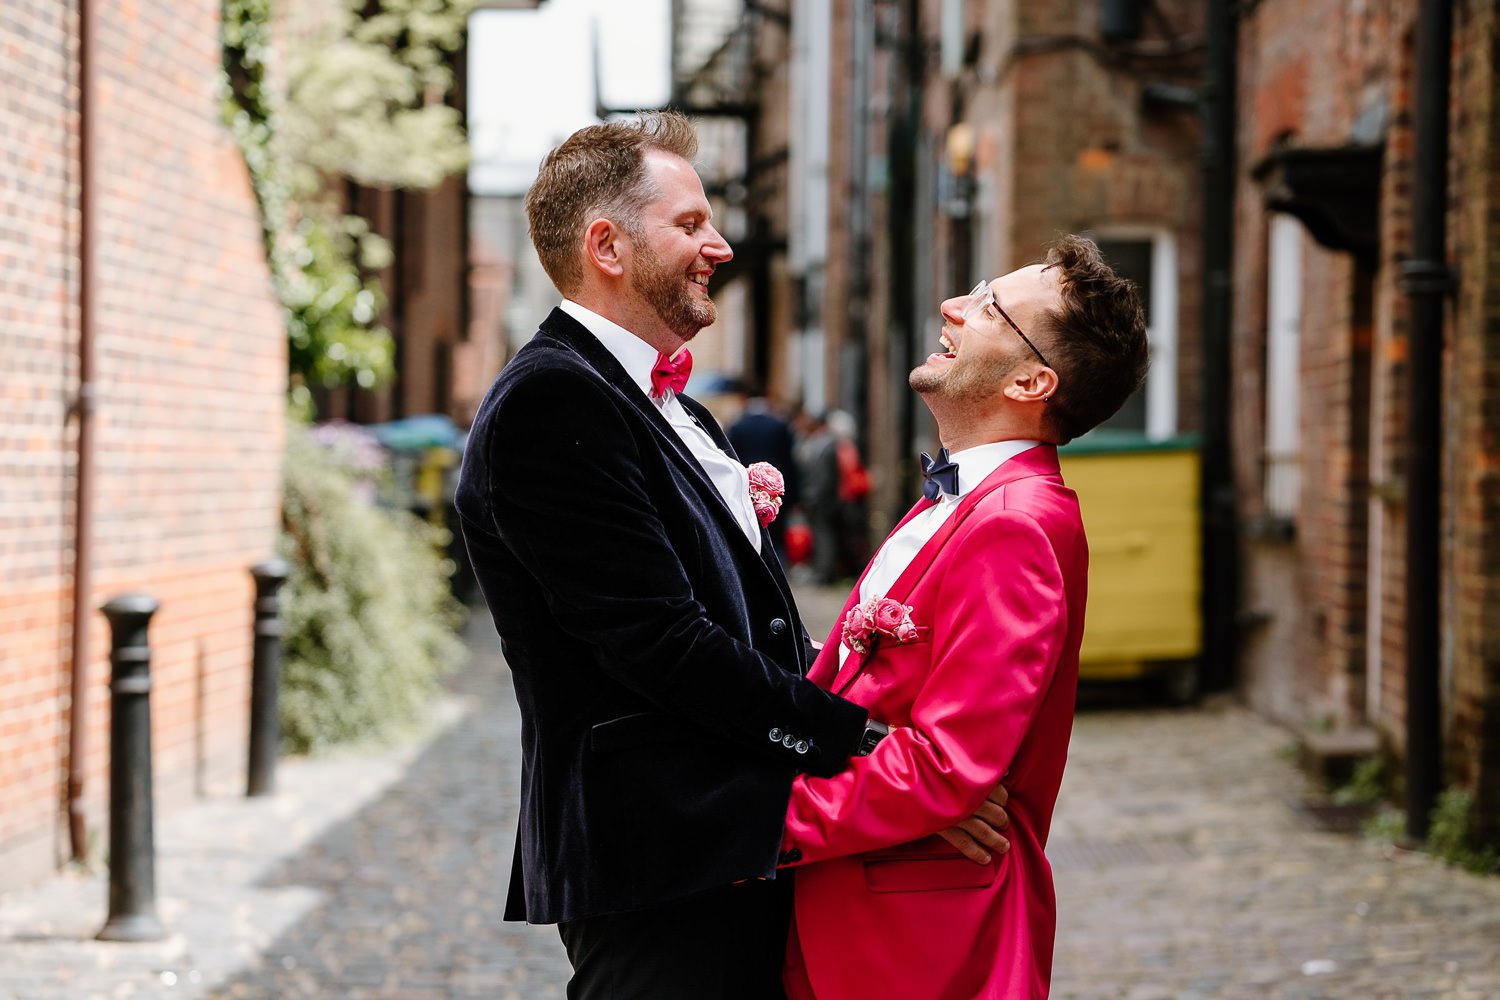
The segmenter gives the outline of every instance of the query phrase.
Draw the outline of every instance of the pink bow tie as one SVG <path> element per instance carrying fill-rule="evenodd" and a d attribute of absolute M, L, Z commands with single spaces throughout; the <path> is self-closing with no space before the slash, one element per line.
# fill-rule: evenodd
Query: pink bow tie
<path fill-rule="evenodd" d="M 685 349 L 680 352 L 676 362 L 664 354 L 659 354 L 650 376 L 651 382 L 651 398 L 660 398 L 667 389 L 679 394 L 687 383 L 692 367 L 691 353 Z"/>

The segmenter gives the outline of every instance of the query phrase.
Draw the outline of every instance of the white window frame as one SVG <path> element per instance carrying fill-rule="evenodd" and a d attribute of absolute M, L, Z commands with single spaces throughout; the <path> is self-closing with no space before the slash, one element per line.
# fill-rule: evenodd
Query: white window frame
<path fill-rule="evenodd" d="M 1266 322 L 1264 459 L 1264 500 L 1267 515 L 1294 521 L 1299 508 L 1302 478 L 1301 384 L 1301 312 L 1304 234 L 1302 224 L 1290 215 L 1274 213 L 1268 217 L 1266 247 L 1267 289 Z"/>
<path fill-rule="evenodd" d="M 1150 440 L 1161 440 L 1176 436 L 1179 427 L 1178 364 L 1179 280 L 1176 235 L 1169 229 L 1157 226 L 1112 224 L 1098 227 L 1092 232 L 1096 239 L 1114 241 L 1133 240 L 1151 242 L 1152 287 L 1149 294 L 1153 305 L 1147 330 L 1151 361 L 1144 389 L 1146 396 L 1145 434 Z"/>

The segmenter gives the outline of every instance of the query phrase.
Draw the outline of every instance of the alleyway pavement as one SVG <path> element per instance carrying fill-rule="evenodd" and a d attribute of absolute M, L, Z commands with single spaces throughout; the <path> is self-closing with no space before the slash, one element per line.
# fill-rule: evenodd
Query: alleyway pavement
<path fill-rule="evenodd" d="M 253 801 L 226 794 L 158 817 L 158 896 L 170 938 L 159 944 L 104 944 L 91 940 L 105 918 L 105 884 L 100 876 L 65 874 L 0 898 L 0 1000 L 124 998 L 399 1000 L 527 1000 L 562 996 L 568 969 L 554 930 L 501 922 L 515 819 L 519 724 L 497 643 L 484 618 L 470 628 L 474 662 L 454 683 L 426 730 L 398 748 L 283 762 L 276 797 Z M 1288 733 L 1224 702 L 1189 711 L 1122 708 L 1089 709 L 1080 715 L 1051 845 L 1061 915 L 1053 996 L 1061 998 L 1500 998 L 1500 879 L 1474 877 L 1416 855 L 1313 829 L 1291 806 L 1302 784 L 1286 758 Z M 815 635 L 827 631 L 842 595 L 803 588 L 799 596 Z"/>

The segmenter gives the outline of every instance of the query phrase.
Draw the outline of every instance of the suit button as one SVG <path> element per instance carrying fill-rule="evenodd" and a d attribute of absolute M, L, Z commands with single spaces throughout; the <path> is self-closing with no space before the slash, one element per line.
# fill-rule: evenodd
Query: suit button
<path fill-rule="evenodd" d="M 783 746 L 789 749 L 793 748 L 797 742 L 797 738 L 791 734 L 787 734 L 782 738 L 781 742 Z"/>
<path fill-rule="evenodd" d="M 798 740 L 795 744 L 793 749 L 797 754 L 804 755 L 808 752 L 810 745 L 807 740 Z"/>
<path fill-rule="evenodd" d="M 774 727 L 768 732 L 768 737 L 770 741 L 779 743 L 784 735 L 782 730 L 778 727 Z"/>
<path fill-rule="evenodd" d="M 781 852 L 778 857 L 778 863 L 785 864 L 800 862 L 804 854 L 799 849 L 795 847 L 787 851 Z"/>
<path fill-rule="evenodd" d="M 775 635 L 781 635 L 786 631 L 787 623 L 783 618 L 775 618 L 769 624 L 770 631 Z"/>

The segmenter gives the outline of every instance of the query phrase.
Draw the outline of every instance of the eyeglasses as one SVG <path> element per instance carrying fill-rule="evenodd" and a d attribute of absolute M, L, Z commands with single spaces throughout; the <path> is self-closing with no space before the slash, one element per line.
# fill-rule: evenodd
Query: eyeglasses
<path fill-rule="evenodd" d="M 980 281 L 971 291 L 968 296 L 971 300 L 961 316 L 966 323 L 973 314 L 993 305 L 996 312 L 1014 331 L 1043 365 L 1049 368 L 1053 367 L 999 304 L 988 281 Z"/>

